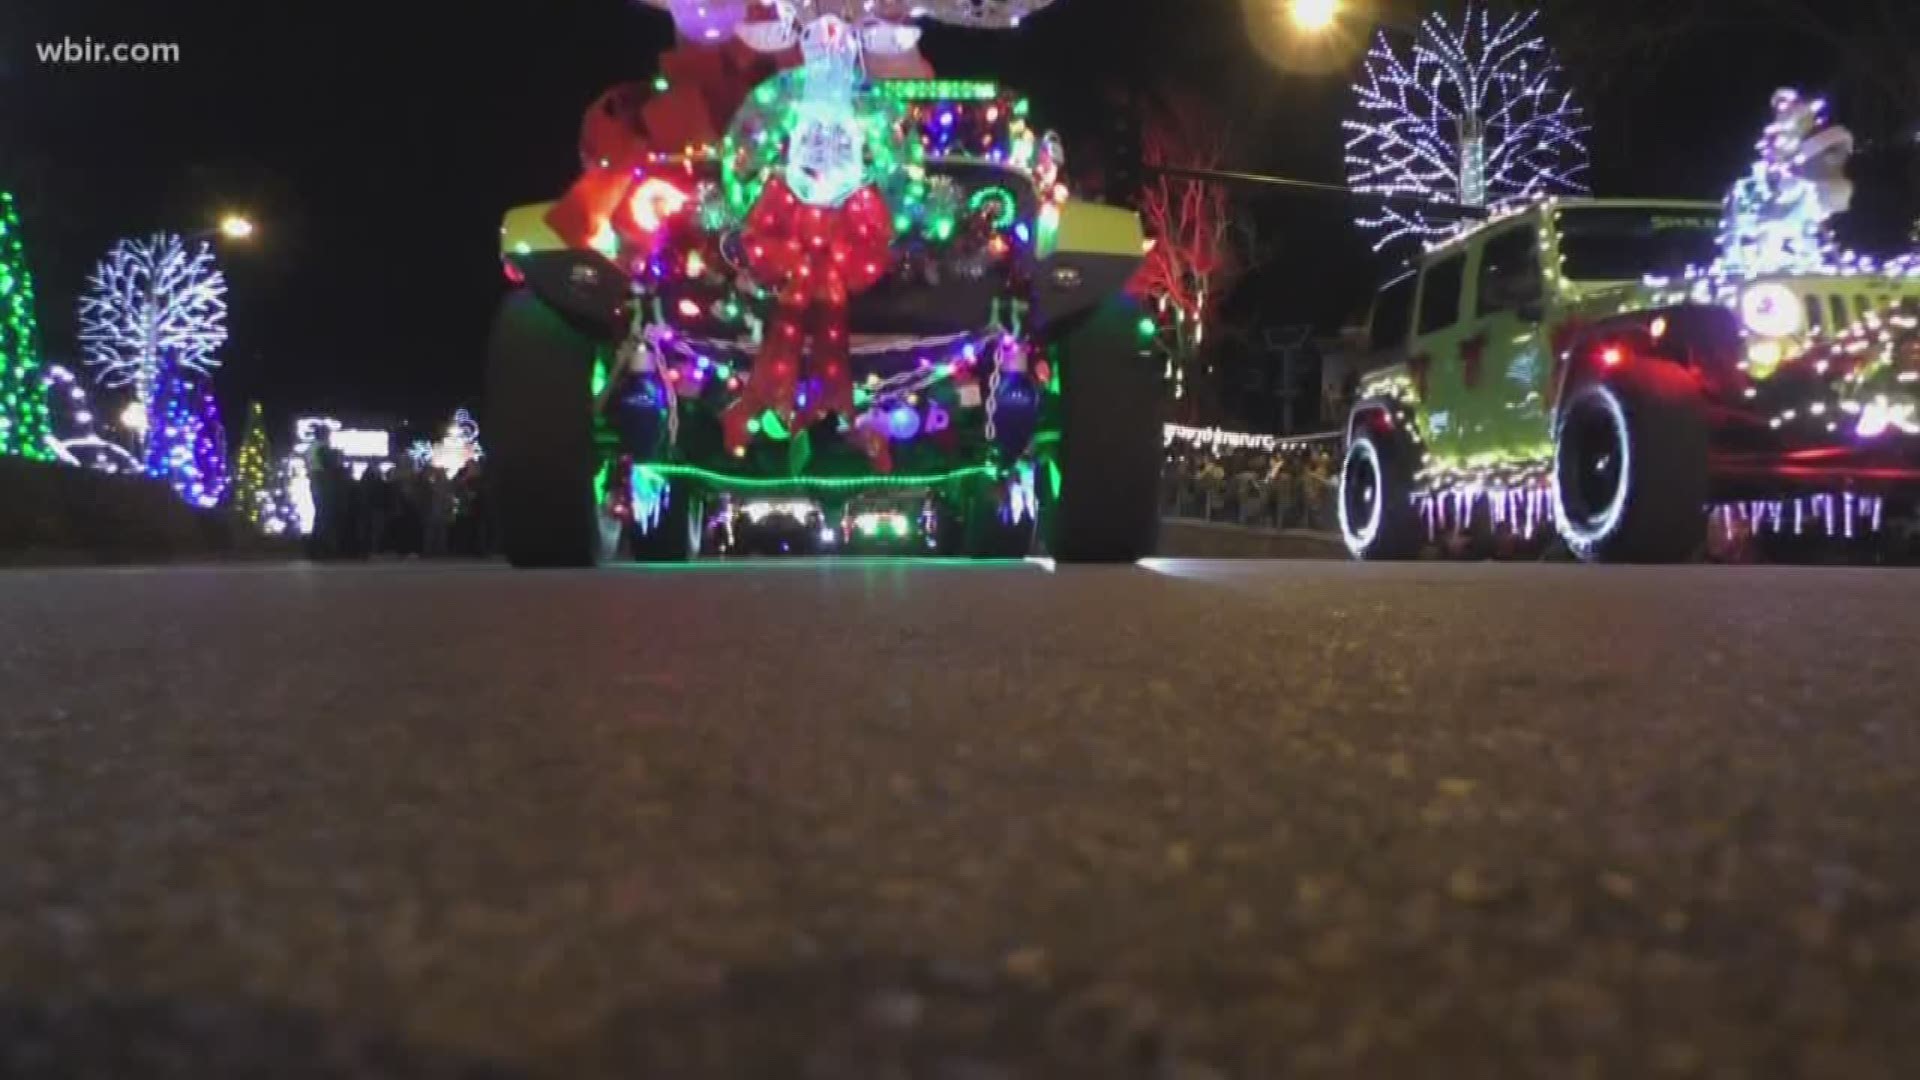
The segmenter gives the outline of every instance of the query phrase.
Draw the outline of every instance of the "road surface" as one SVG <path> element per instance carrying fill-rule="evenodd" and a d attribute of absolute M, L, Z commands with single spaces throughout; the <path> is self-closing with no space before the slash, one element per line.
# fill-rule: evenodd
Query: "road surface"
<path fill-rule="evenodd" d="M 1178 562 L 1058 574 L 1037 566 L 782 565 L 520 576 L 488 567 L 230 568 L 0 573 L 0 1076 L 1037 1078 L 1496 1077 L 1911 1077 L 1920 1051 L 1920 575 L 1864 570 Z"/>

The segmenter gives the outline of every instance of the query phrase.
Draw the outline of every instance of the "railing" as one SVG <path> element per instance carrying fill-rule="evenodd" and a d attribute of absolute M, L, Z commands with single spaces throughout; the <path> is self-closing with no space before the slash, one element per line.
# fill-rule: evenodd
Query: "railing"
<path fill-rule="evenodd" d="M 1162 513 L 1165 517 L 1238 525 L 1246 527 L 1285 530 L 1296 529 L 1330 533 L 1338 531 L 1336 480 L 1309 474 L 1264 480 L 1228 479 L 1208 480 L 1170 475 L 1163 477 L 1161 488 Z"/>

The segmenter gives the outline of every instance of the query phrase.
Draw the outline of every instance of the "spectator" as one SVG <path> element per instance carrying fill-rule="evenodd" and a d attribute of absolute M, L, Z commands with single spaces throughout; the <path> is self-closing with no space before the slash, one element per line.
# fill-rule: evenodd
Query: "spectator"
<path fill-rule="evenodd" d="M 355 493 L 357 535 L 355 541 L 354 557 L 364 559 L 378 555 L 383 551 L 388 531 L 388 520 L 392 511 L 390 486 L 385 477 L 381 462 L 368 465 L 362 476 Z"/>
<path fill-rule="evenodd" d="M 307 470 L 315 510 L 314 526 L 308 540 L 308 557 L 318 561 L 343 557 L 346 553 L 350 513 L 351 477 L 342 454 L 331 445 L 331 433 L 322 428 L 308 453 Z"/>

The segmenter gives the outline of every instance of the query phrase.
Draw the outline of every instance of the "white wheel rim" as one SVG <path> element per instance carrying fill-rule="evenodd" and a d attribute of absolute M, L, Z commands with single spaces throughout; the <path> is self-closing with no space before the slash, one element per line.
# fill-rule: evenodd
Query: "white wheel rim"
<path fill-rule="evenodd" d="M 1612 424 L 1620 457 L 1620 480 L 1608 505 L 1603 512 L 1595 516 L 1591 525 L 1577 524 L 1569 513 L 1562 482 L 1565 466 L 1565 438 L 1556 438 L 1553 475 L 1556 524 L 1562 536 L 1570 543 L 1590 547 L 1604 542 L 1619 529 L 1631 493 L 1633 460 L 1630 434 L 1624 407 L 1612 388 L 1603 385 L 1593 388 Z"/>
<path fill-rule="evenodd" d="M 1343 536 L 1351 553 L 1361 555 L 1370 547 L 1378 535 L 1386 497 L 1384 477 L 1377 450 L 1369 440 L 1359 440 L 1349 450 L 1342 474 L 1339 514 Z M 1349 511 L 1351 485 L 1355 479 L 1354 470 L 1357 465 L 1370 471 L 1373 483 L 1373 496 L 1365 521 L 1357 523 L 1353 522 Z"/>

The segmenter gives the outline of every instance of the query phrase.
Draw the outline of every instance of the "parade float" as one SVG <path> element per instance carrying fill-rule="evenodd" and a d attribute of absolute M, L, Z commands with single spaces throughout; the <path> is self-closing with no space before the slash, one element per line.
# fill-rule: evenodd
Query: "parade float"
<path fill-rule="evenodd" d="M 1912 514 L 1920 497 L 1920 260 L 1879 263 L 1838 249 L 1829 220 L 1850 206 L 1850 133 L 1827 122 L 1824 103 L 1785 89 L 1776 95 L 1757 161 L 1721 205 L 1562 198 L 1520 200 L 1495 209 L 1491 219 L 1430 244 L 1410 272 L 1383 291 L 1373 316 L 1374 348 L 1398 358 L 1367 378 L 1349 423 L 1339 511 L 1347 545 L 1358 559 L 1412 558 L 1441 534 L 1474 528 L 1557 534 L 1586 561 L 1671 562 L 1701 553 L 1711 519 L 1752 532 L 1859 537 Z"/>
<path fill-rule="evenodd" d="M 620 556 L 668 562 L 697 556 L 716 508 L 747 501 L 806 501 L 831 528 L 883 501 L 943 514 L 966 556 L 1022 556 L 1036 543 L 1061 561 L 1128 561 L 1153 551 L 1163 387 L 1123 288 L 1142 260 L 1142 230 L 1134 213 L 1074 199 L 1065 181 L 1060 140 L 1042 129 L 1022 94 L 989 82 L 939 80 L 918 52 L 919 20 L 1006 30 L 1053 0 L 798 0 L 648 0 L 674 16 L 680 38 L 653 82 L 613 89 L 588 111 L 581 135 L 583 173 L 560 200 L 509 211 L 501 231 L 503 267 L 513 286 L 494 327 L 489 376 L 490 472 L 498 488 L 505 552 L 518 567 L 581 566 Z"/>

